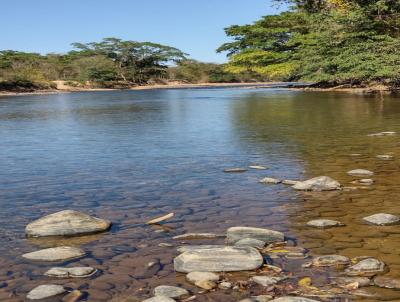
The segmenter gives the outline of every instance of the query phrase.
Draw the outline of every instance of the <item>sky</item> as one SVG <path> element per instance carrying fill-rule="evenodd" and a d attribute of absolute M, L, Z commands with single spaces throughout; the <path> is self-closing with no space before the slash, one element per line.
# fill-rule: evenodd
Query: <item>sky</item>
<path fill-rule="evenodd" d="M 0 33 L 0 50 L 8 49 L 33 52 L 46 53 L 52 52 L 63 53 L 71 50 L 70 43 L 75 42 L 89 42 L 98 41 L 106 37 L 117 37 L 125 40 L 148 41 L 174 46 L 189 54 L 192 58 L 207 62 L 224 62 L 227 57 L 223 54 L 217 54 L 215 50 L 223 43 L 229 41 L 224 32 L 224 28 L 234 24 L 246 24 L 254 22 L 262 16 L 276 13 L 284 7 L 279 7 L 270 0 L 111 0 L 66 0 L 62 1 L 46 0 L 14 0 L 1 2 Z"/>

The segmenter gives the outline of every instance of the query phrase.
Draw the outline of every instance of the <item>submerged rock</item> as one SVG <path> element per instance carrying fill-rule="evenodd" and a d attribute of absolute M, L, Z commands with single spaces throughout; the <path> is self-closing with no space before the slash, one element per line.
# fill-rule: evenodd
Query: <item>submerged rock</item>
<path fill-rule="evenodd" d="M 49 298 L 57 296 L 65 293 L 66 289 L 62 286 L 58 285 L 40 285 L 32 290 L 28 293 L 27 298 L 30 300 L 40 300 Z"/>
<path fill-rule="evenodd" d="M 63 297 L 62 302 L 76 302 L 80 300 L 84 297 L 84 295 L 81 291 L 77 290 L 74 290 L 68 294 L 67 295 Z"/>
<path fill-rule="evenodd" d="M 385 272 L 386 265 L 381 261 L 377 259 L 373 258 L 368 258 L 363 260 L 362 260 L 358 263 L 350 267 L 345 271 L 347 275 L 352 276 L 358 276 L 371 277 L 384 272 Z"/>
<path fill-rule="evenodd" d="M 43 261 L 64 261 L 73 259 L 80 258 L 86 255 L 86 252 L 79 248 L 71 247 L 56 247 L 54 248 L 50 248 L 37 251 L 29 253 L 22 255 L 22 257 L 30 260 Z"/>
<path fill-rule="evenodd" d="M 205 290 L 211 290 L 217 287 L 217 285 L 214 281 L 206 280 L 202 280 L 200 281 L 196 281 L 194 284 L 198 287 Z"/>
<path fill-rule="evenodd" d="M 173 239 L 178 240 L 182 240 L 199 239 L 208 239 L 223 238 L 226 236 L 221 234 L 207 233 L 185 233 L 187 234 L 178 235 L 173 237 Z"/>
<path fill-rule="evenodd" d="M 247 171 L 247 169 L 243 168 L 232 168 L 228 169 L 225 169 L 224 172 L 227 173 L 242 173 Z"/>
<path fill-rule="evenodd" d="M 220 276 L 218 274 L 211 272 L 192 272 L 188 274 L 187 273 L 186 278 L 189 282 L 194 283 L 200 281 L 213 281 L 215 282 L 220 280 Z"/>
<path fill-rule="evenodd" d="M 347 174 L 353 176 L 373 176 L 374 174 L 374 172 L 368 170 L 362 169 L 356 169 L 354 170 L 348 171 Z"/>
<path fill-rule="evenodd" d="M 265 178 L 264 178 L 258 181 L 261 183 L 266 184 L 278 184 L 282 182 L 281 180 L 273 178 L 267 177 Z"/>
<path fill-rule="evenodd" d="M 257 248 L 261 248 L 265 247 L 266 243 L 264 241 L 252 238 L 244 238 L 239 240 L 233 245 L 238 246 L 247 246 Z"/>
<path fill-rule="evenodd" d="M 242 239 L 250 238 L 259 240 L 263 241 L 267 244 L 276 242 L 280 242 L 284 241 L 284 234 L 280 232 L 268 229 L 260 228 L 248 227 L 244 227 L 240 226 L 238 227 L 232 227 L 227 230 L 227 243 L 233 244 Z"/>
<path fill-rule="evenodd" d="M 400 289 L 400 280 L 398 279 L 394 279 L 389 277 L 385 277 L 379 276 L 375 278 L 374 277 L 373 284 L 377 286 L 383 288 L 396 289 Z"/>
<path fill-rule="evenodd" d="M 285 297 L 281 297 L 270 301 L 273 302 L 318 302 L 320 301 L 309 299 L 310 298 L 298 297 L 289 296 Z"/>
<path fill-rule="evenodd" d="M 314 220 L 307 222 L 307 225 L 312 227 L 321 228 L 327 228 L 344 226 L 344 224 L 338 221 L 326 219 L 316 219 L 318 220 Z"/>
<path fill-rule="evenodd" d="M 182 253 L 190 251 L 196 251 L 204 249 L 220 248 L 224 248 L 226 246 L 224 245 L 190 245 L 186 246 L 179 246 L 177 249 L 178 252 Z"/>
<path fill-rule="evenodd" d="M 374 184 L 374 180 L 372 179 L 363 179 L 359 180 L 359 183 L 365 185 L 370 185 Z"/>
<path fill-rule="evenodd" d="M 258 296 L 252 296 L 252 297 L 241 300 L 240 302 L 267 302 L 273 299 L 273 297 L 268 295 L 260 295 Z"/>
<path fill-rule="evenodd" d="M 339 277 L 335 279 L 336 283 L 340 286 L 346 287 L 346 286 L 357 283 L 358 287 L 365 287 L 370 285 L 371 284 L 371 280 L 369 278 L 363 277 Z"/>
<path fill-rule="evenodd" d="M 228 282 L 221 282 L 218 286 L 218 288 L 225 290 L 232 288 L 232 283 Z"/>
<path fill-rule="evenodd" d="M 339 255 L 327 255 L 323 256 L 320 256 L 313 259 L 312 263 L 314 266 L 321 267 L 340 266 L 344 266 L 350 264 L 350 259 L 347 257 Z"/>
<path fill-rule="evenodd" d="M 48 270 L 45 274 L 45 275 L 50 277 L 65 278 L 82 278 L 89 277 L 96 273 L 97 270 L 91 267 L 77 267 L 69 268 L 59 267 L 55 267 Z"/>
<path fill-rule="evenodd" d="M 338 190 L 342 189 L 340 183 L 333 179 L 329 177 L 325 176 L 319 176 L 321 177 L 316 177 L 305 181 L 299 182 L 292 187 L 293 189 L 303 191 L 326 191 Z"/>
<path fill-rule="evenodd" d="M 157 297 L 153 297 L 145 300 L 142 302 L 175 302 L 177 301 L 171 298 L 160 296 L 155 296 Z"/>
<path fill-rule="evenodd" d="M 27 225 L 26 230 L 27 236 L 32 237 L 57 236 L 70 236 L 87 234 L 96 233 L 108 230 L 112 223 L 109 221 L 93 217 L 86 214 L 71 210 L 66 210 L 64 211 L 58 212 L 41 218 Z"/>
<path fill-rule="evenodd" d="M 395 215 L 382 213 L 378 213 L 380 214 L 376 214 L 366 217 L 364 217 L 363 220 L 369 223 L 377 225 L 391 225 L 396 224 L 400 222 L 400 217 Z"/>
<path fill-rule="evenodd" d="M 251 278 L 252 281 L 256 283 L 265 287 L 269 286 L 274 285 L 288 278 L 284 277 L 280 277 L 262 276 L 255 276 Z"/>
<path fill-rule="evenodd" d="M 286 185 L 292 185 L 292 186 L 297 184 L 301 182 L 302 181 L 292 180 L 283 180 L 282 183 Z"/>
<path fill-rule="evenodd" d="M 231 247 L 227 246 L 225 247 L 221 247 L 188 251 L 183 253 L 174 259 L 174 267 L 176 271 L 187 273 L 199 271 L 214 272 L 220 272 L 243 271 L 254 270 L 262 266 L 264 260 L 261 254 L 256 249 L 249 247 Z"/>
<path fill-rule="evenodd" d="M 268 168 L 268 167 L 257 165 L 253 165 L 248 167 L 251 169 L 260 170 L 267 170 Z"/>
<path fill-rule="evenodd" d="M 157 286 L 154 290 L 154 294 L 156 297 L 159 296 L 171 298 L 180 298 L 184 296 L 189 295 L 189 292 L 185 289 L 179 287 L 162 285 L 161 286 Z"/>

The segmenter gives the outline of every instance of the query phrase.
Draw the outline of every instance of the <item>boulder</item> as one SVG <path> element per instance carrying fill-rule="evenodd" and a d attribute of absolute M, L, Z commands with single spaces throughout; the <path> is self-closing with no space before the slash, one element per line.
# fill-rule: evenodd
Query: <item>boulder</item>
<path fill-rule="evenodd" d="M 86 255 L 86 252 L 79 248 L 71 247 L 57 247 L 53 248 L 49 248 L 29 253 L 22 255 L 23 258 L 31 260 L 40 261 L 63 261 L 80 258 Z"/>
<path fill-rule="evenodd" d="M 325 176 L 319 176 L 321 177 L 316 177 L 305 181 L 299 182 L 292 187 L 293 189 L 303 191 L 326 191 L 338 190 L 342 189 L 340 183 L 333 179 L 329 177 Z"/>
<path fill-rule="evenodd" d="M 377 225 L 391 225 L 396 224 L 400 222 L 400 217 L 395 215 L 382 213 L 378 213 L 380 214 L 376 214 L 366 217 L 364 217 L 363 220 L 369 223 Z"/>
<path fill-rule="evenodd" d="M 50 277 L 65 278 L 82 278 L 89 277 L 96 273 L 97 270 L 91 267 L 75 267 L 69 268 L 59 267 L 55 267 L 48 270 L 45 274 L 45 275 Z"/>
<path fill-rule="evenodd" d="M 41 218 L 27 225 L 26 230 L 27 236 L 32 237 L 57 236 L 72 236 L 96 233 L 108 230 L 112 223 L 109 221 L 93 217 L 86 214 L 71 210 L 66 210 L 64 211 L 58 212 Z"/>
<path fill-rule="evenodd" d="M 218 274 L 210 272 L 190 272 L 190 273 L 186 275 L 186 279 L 190 282 L 194 284 L 195 282 L 202 281 L 213 281 L 215 282 L 220 280 L 220 276 Z"/>
<path fill-rule="evenodd" d="M 327 219 L 315 219 L 317 220 L 312 220 L 308 222 L 307 221 L 307 225 L 311 227 L 322 228 L 328 228 L 344 226 L 344 224 L 338 221 Z"/>
<path fill-rule="evenodd" d="M 58 285 L 41 285 L 31 290 L 27 295 L 27 299 L 32 300 L 40 300 L 58 296 L 65 293 L 66 289 L 62 286 Z"/>
<path fill-rule="evenodd" d="M 242 239 L 241 239 L 234 244 L 236 246 L 247 246 L 257 248 L 261 248 L 265 247 L 266 243 L 264 241 L 252 238 L 244 238 Z"/>
<path fill-rule="evenodd" d="M 373 176 L 374 174 L 374 172 L 368 170 L 362 169 L 356 169 L 354 170 L 348 171 L 347 174 L 353 176 Z"/>
<path fill-rule="evenodd" d="M 284 234 L 280 232 L 268 229 L 261 228 L 247 227 L 240 226 L 238 227 L 232 227 L 227 230 L 227 243 L 233 244 L 242 239 L 249 238 L 258 240 L 263 241 L 267 244 L 277 242 L 284 242 Z"/>
<path fill-rule="evenodd" d="M 345 271 L 347 275 L 352 276 L 357 276 L 370 277 L 374 276 L 378 274 L 384 273 L 386 268 L 385 264 L 381 261 L 377 259 L 373 258 L 367 258 L 350 267 Z"/>
<path fill-rule="evenodd" d="M 159 296 L 171 298 L 180 298 L 184 296 L 189 295 L 189 292 L 185 289 L 179 287 L 162 285 L 161 286 L 157 286 L 154 290 L 154 294 L 156 297 Z"/>
<path fill-rule="evenodd" d="M 262 266 L 264 262 L 262 255 L 255 249 L 250 247 L 233 247 L 227 246 L 225 247 L 221 247 L 188 251 L 183 253 L 174 259 L 174 267 L 176 271 L 186 273 L 201 271 L 214 272 L 224 272 L 243 271 L 254 270 Z"/>
<path fill-rule="evenodd" d="M 313 259 L 312 264 L 317 267 L 321 267 L 340 266 L 345 266 L 349 264 L 350 264 L 350 259 L 347 257 L 339 255 L 326 255 L 324 256 L 320 256 Z"/>

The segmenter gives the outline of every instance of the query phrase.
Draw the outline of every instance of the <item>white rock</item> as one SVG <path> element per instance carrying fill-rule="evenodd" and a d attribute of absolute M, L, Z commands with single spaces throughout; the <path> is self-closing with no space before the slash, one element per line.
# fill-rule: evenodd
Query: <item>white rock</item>
<path fill-rule="evenodd" d="M 284 234 L 280 232 L 268 229 L 261 228 L 247 227 L 240 226 L 238 227 L 232 227 L 227 230 L 227 243 L 233 244 L 242 239 L 249 238 L 255 239 L 263 241 L 267 244 L 277 242 L 284 242 Z"/>
<path fill-rule="evenodd" d="M 28 293 L 27 298 L 30 300 L 40 300 L 57 296 L 65 293 L 66 291 L 64 287 L 59 285 L 40 285 L 32 290 Z"/>
<path fill-rule="evenodd" d="M 383 273 L 384 272 L 386 267 L 384 263 L 381 261 L 377 259 L 373 258 L 367 258 L 354 265 L 350 267 L 345 271 L 347 275 L 352 276 L 358 276 L 371 277 L 377 274 Z"/>
<path fill-rule="evenodd" d="M 292 186 L 297 184 L 301 182 L 302 181 L 292 180 L 283 180 L 282 183 L 286 185 L 292 185 Z"/>
<path fill-rule="evenodd" d="M 45 274 L 45 275 L 50 277 L 65 278 L 82 278 L 89 277 L 96 273 L 97 270 L 91 267 L 74 267 L 70 268 L 60 267 L 55 267 L 48 270 Z"/>
<path fill-rule="evenodd" d="M 347 174 L 353 176 L 373 176 L 374 174 L 374 172 L 368 170 L 362 169 L 356 169 L 354 170 L 348 171 Z"/>
<path fill-rule="evenodd" d="M 322 267 L 341 266 L 347 265 L 350 263 L 350 259 L 347 257 L 340 255 L 325 255 L 323 256 L 315 257 L 312 262 L 313 265 L 318 267 Z"/>
<path fill-rule="evenodd" d="M 232 288 L 232 283 L 228 282 L 221 282 L 218 286 L 219 288 L 224 290 Z"/>
<path fill-rule="evenodd" d="M 207 233 L 185 233 L 187 234 L 178 235 L 173 237 L 173 239 L 178 240 L 183 240 L 200 239 L 208 239 L 223 238 L 226 236 L 221 234 Z"/>
<path fill-rule="evenodd" d="M 286 277 L 280 277 L 262 276 L 255 276 L 251 278 L 252 281 L 256 283 L 265 287 L 277 284 L 278 283 L 281 281 L 286 279 Z"/>
<path fill-rule="evenodd" d="M 270 301 L 273 302 L 318 302 L 320 301 L 309 299 L 310 298 L 298 297 L 289 296 L 285 297 L 281 297 Z"/>
<path fill-rule="evenodd" d="M 278 184 L 282 182 L 281 180 L 273 178 L 267 177 L 265 178 L 264 178 L 258 181 L 261 183 L 266 184 Z"/>
<path fill-rule="evenodd" d="M 253 165 L 248 167 L 251 169 L 260 170 L 267 170 L 268 168 L 263 166 L 257 165 Z"/>
<path fill-rule="evenodd" d="M 395 215 L 382 213 L 378 213 L 380 214 L 376 214 L 363 218 L 363 220 L 369 223 L 377 225 L 390 225 L 399 223 L 400 219 L 400 217 Z"/>
<path fill-rule="evenodd" d="M 376 156 L 378 159 L 385 160 L 392 160 L 394 157 L 391 155 L 378 155 Z"/>
<path fill-rule="evenodd" d="M 112 223 L 109 221 L 97 218 L 76 211 L 68 210 L 64 211 L 58 212 L 41 218 L 27 225 L 26 230 L 27 236 L 32 237 L 57 236 L 69 236 L 96 233 L 108 230 Z"/>
<path fill-rule="evenodd" d="M 194 250 L 185 252 L 174 259 L 174 267 L 176 271 L 187 273 L 199 271 L 216 272 L 224 272 L 243 271 L 254 270 L 260 267 L 265 262 L 262 256 L 256 249 L 249 247 L 233 247 L 227 246 L 220 248 L 214 248 Z"/>
<path fill-rule="evenodd" d="M 186 275 L 186 278 L 189 282 L 194 283 L 198 281 L 213 281 L 215 282 L 220 280 L 220 276 L 218 274 L 210 272 L 190 272 L 190 273 Z"/>
<path fill-rule="evenodd" d="M 315 219 L 317 220 L 312 220 L 308 222 L 307 223 L 308 226 L 319 228 L 328 228 L 335 227 L 344 226 L 344 224 L 338 221 L 326 219 Z"/>
<path fill-rule="evenodd" d="M 22 255 L 22 257 L 30 260 L 43 261 L 64 261 L 73 259 L 80 258 L 86 255 L 86 252 L 81 249 L 73 247 L 67 247 L 58 247 L 45 249 L 29 253 Z"/>
<path fill-rule="evenodd" d="M 179 298 L 188 295 L 189 293 L 188 291 L 184 289 L 179 287 L 162 285 L 161 286 L 157 286 L 154 290 L 154 294 L 155 296 L 159 296 L 171 298 Z"/>
<path fill-rule="evenodd" d="M 239 240 L 233 245 L 238 246 L 248 246 L 256 248 L 261 248 L 265 247 L 266 243 L 264 241 L 252 238 L 244 238 Z"/>
<path fill-rule="evenodd" d="M 292 187 L 293 189 L 303 191 L 326 191 L 338 190 L 342 189 L 340 183 L 333 179 L 329 177 L 325 176 L 319 176 L 321 177 L 316 177 L 305 181 L 299 182 Z"/>
<path fill-rule="evenodd" d="M 171 298 L 160 296 L 157 297 L 153 297 L 145 300 L 142 302 L 175 302 L 177 301 Z"/>

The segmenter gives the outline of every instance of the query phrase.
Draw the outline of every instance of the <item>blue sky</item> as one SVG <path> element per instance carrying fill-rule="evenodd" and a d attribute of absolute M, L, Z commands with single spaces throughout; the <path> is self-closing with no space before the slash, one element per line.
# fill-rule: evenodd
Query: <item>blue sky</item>
<path fill-rule="evenodd" d="M 253 22 L 263 15 L 276 13 L 279 8 L 270 0 L 111 0 L 66 0 L 62 1 L 46 0 L 14 0 L 1 2 L 0 34 L 0 49 L 10 49 L 22 51 L 31 51 L 43 53 L 54 52 L 65 52 L 71 49 L 69 43 L 98 41 L 105 37 L 115 37 L 130 40 L 158 42 L 176 47 L 190 54 L 192 58 L 209 62 L 225 62 L 225 55 L 214 53 L 217 47 L 228 40 L 224 33 L 223 28 L 233 24 L 244 24 Z"/>

